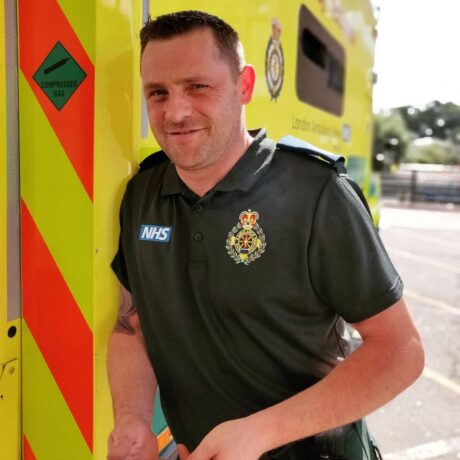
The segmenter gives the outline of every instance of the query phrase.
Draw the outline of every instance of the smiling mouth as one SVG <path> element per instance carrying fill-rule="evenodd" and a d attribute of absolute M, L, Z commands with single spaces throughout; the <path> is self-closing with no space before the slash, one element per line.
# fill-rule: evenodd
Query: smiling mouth
<path fill-rule="evenodd" d="M 192 130 L 188 130 L 178 131 L 170 132 L 167 134 L 174 135 L 184 135 L 194 133 L 202 130 L 200 129 L 190 129 Z"/>

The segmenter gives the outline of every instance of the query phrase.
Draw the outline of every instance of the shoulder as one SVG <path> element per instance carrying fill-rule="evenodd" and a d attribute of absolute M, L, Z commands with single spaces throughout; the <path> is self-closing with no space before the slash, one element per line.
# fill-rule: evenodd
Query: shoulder
<path fill-rule="evenodd" d="M 169 158 L 167 156 L 164 152 L 160 150 L 151 154 L 144 159 L 139 165 L 139 170 L 138 174 L 139 174 L 150 169 L 155 168 L 165 163 L 169 162 Z"/>
<path fill-rule="evenodd" d="M 162 151 L 158 151 L 147 156 L 138 166 L 138 170 L 130 180 L 129 182 L 131 186 L 133 185 L 142 187 L 142 184 L 146 184 L 152 180 L 152 178 L 157 178 L 163 174 L 166 168 L 170 161 L 166 154 Z"/>
<path fill-rule="evenodd" d="M 319 148 L 303 140 L 297 138 L 291 135 L 283 137 L 280 141 L 277 142 L 277 148 L 283 152 L 293 153 L 302 158 L 310 161 L 314 164 L 316 164 L 326 168 L 333 169 L 339 175 L 346 175 L 345 163 L 345 159 L 343 156 L 335 154 Z"/>
<path fill-rule="evenodd" d="M 349 200 L 353 203 L 359 203 L 359 207 L 364 207 L 368 215 L 372 217 L 367 201 L 362 191 L 356 183 L 348 176 L 345 164 L 345 156 L 335 154 L 319 148 L 307 142 L 290 135 L 282 138 L 277 144 L 277 148 L 282 152 L 294 153 L 298 157 L 309 160 L 308 169 L 313 176 L 317 174 L 326 179 L 323 183 L 325 187 L 321 190 L 335 190 L 338 195 Z"/>
<path fill-rule="evenodd" d="M 137 200 L 140 195 L 144 195 L 148 189 L 150 194 L 156 194 L 160 189 L 161 179 L 167 167 L 170 162 L 169 159 L 163 151 L 158 151 L 146 157 L 139 165 L 138 170 L 129 180 L 127 184 L 124 196 L 125 196 L 125 202 L 131 198 Z"/>

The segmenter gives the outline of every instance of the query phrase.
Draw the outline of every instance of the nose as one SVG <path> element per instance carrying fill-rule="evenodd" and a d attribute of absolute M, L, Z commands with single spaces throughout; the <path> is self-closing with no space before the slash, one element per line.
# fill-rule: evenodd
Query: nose
<path fill-rule="evenodd" d="M 171 122 L 175 123 L 179 123 L 191 115 L 192 109 L 190 102 L 186 95 L 180 94 L 170 94 L 166 103 L 165 110 L 165 119 Z"/>

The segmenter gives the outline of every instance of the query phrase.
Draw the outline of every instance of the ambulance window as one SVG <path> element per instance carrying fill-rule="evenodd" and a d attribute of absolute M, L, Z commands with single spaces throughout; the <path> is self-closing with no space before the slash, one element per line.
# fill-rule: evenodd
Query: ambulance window
<path fill-rule="evenodd" d="M 342 114 L 345 76 L 345 53 L 343 47 L 335 40 L 306 7 L 302 5 L 299 12 L 298 42 L 297 51 L 296 86 L 297 96 L 301 101 L 339 116 Z"/>
<path fill-rule="evenodd" d="M 304 29 L 302 36 L 302 45 L 303 53 L 312 61 L 324 69 L 326 66 L 327 49 L 324 44 L 308 29 Z"/>

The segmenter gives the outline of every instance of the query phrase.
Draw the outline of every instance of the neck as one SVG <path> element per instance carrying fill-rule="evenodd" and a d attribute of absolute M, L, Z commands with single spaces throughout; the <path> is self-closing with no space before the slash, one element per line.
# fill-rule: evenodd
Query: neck
<path fill-rule="evenodd" d="M 220 181 L 225 177 L 243 155 L 253 140 L 253 139 L 245 129 L 239 137 L 239 142 L 234 142 L 230 151 L 225 153 L 223 156 L 213 163 L 204 167 L 190 170 L 182 169 L 176 166 L 176 170 L 179 176 L 189 189 L 199 196 L 202 197 Z"/>

